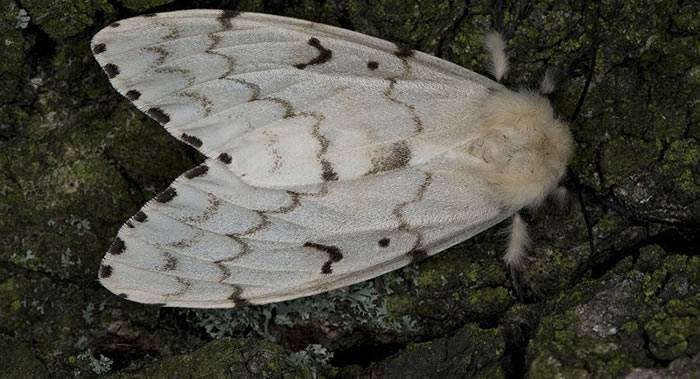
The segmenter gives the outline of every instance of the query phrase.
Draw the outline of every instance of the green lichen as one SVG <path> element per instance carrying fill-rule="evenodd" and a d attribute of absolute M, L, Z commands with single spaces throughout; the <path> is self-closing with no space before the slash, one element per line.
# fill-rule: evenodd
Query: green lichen
<path fill-rule="evenodd" d="M 562 296 L 554 306 L 564 306 L 564 313 L 541 319 L 539 329 L 529 349 L 529 355 L 532 360 L 531 377 L 549 377 L 553 373 L 561 375 L 624 375 L 636 367 L 655 367 L 657 361 L 668 361 L 682 357 L 689 357 L 698 353 L 698 331 L 700 327 L 699 288 L 695 272 L 700 268 L 697 258 L 674 255 L 667 255 L 657 246 L 650 246 L 643 251 L 645 259 L 636 263 L 646 269 L 645 273 L 632 270 L 612 271 L 603 282 L 590 281 L 579 284 L 572 293 Z M 662 262 L 649 272 L 649 260 L 651 255 Z M 651 360 L 645 348 L 645 340 L 649 341 L 649 350 L 656 360 Z"/>
<path fill-rule="evenodd" d="M 700 352 L 700 293 L 686 299 L 673 299 L 664 305 L 664 311 L 657 313 L 644 325 L 644 329 L 648 336 L 650 343 L 650 350 L 654 356 L 661 360 L 671 360 L 685 356 L 690 357 Z"/>

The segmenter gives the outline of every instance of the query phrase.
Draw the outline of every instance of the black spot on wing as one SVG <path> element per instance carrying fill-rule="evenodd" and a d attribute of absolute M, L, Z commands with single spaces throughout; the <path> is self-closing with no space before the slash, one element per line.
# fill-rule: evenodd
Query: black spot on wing
<path fill-rule="evenodd" d="M 170 120 L 170 116 L 161 109 L 160 108 L 152 107 L 154 108 L 149 108 L 146 113 L 150 117 L 158 122 L 162 125 L 163 125 L 167 124 Z"/>
<path fill-rule="evenodd" d="M 311 65 L 317 65 L 322 64 L 328 61 L 332 58 L 332 50 L 328 49 L 321 45 L 320 41 L 317 38 L 313 37 L 308 40 L 308 45 L 312 46 L 318 50 L 319 54 L 307 63 L 299 63 L 294 66 L 299 69 L 303 69 Z"/>
<path fill-rule="evenodd" d="M 367 68 L 371 70 L 376 70 L 378 67 L 379 66 L 378 62 L 374 61 L 370 61 L 368 62 L 367 63 Z"/>
<path fill-rule="evenodd" d="M 378 241 L 378 245 L 381 247 L 388 247 L 390 243 L 390 239 L 388 238 L 383 238 Z"/>
<path fill-rule="evenodd" d="M 109 25 L 109 26 L 113 28 L 119 27 L 120 25 L 120 23 L 118 22 L 114 22 Z"/>
<path fill-rule="evenodd" d="M 201 176 L 207 173 L 209 169 L 207 165 L 203 164 L 198 166 L 187 171 L 184 175 L 187 179 L 193 179 L 193 178 Z"/>
<path fill-rule="evenodd" d="M 128 299 L 128 294 L 124 293 L 120 293 L 119 295 L 118 293 L 118 296 L 124 299 Z"/>
<path fill-rule="evenodd" d="M 129 220 L 128 219 L 125 223 L 125 225 L 126 225 L 130 228 L 134 228 L 134 224 Z"/>
<path fill-rule="evenodd" d="M 150 13 L 142 15 L 144 18 L 149 18 L 157 16 L 157 13 Z"/>
<path fill-rule="evenodd" d="M 143 222 L 146 221 L 147 217 L 147 215 L 142 211 L 138 211 L 133 217 L 133 219 L 139 222 Z"/>
<path fill-rule="evenodd" d="M 102 68 L 110 79 L 115 77 L 120 74 L 119 68 L 115 64 L 109 63 Z"/>
<path fill-rule="evenodd" d="M 240 12 L 232 10 L 223 10 L 219 16 L 217 17 L 217 21 L 220 23 L 223 28 L 228 30 L 232 28 L 232 25 L 231 20 L 240 14 Z"/>
<path fill-rule="evenodd" d="M 123 240 L 121 238 L 117 237 L 113 242 L 109 249 L 108 253 L 112 255 L 118 255 L 123 253 L 125 249 L 125 244 Z"/>
<path fill-rule="evenodd" d="M 140 98 L 141 94 L 139 91 L 135 90 L 130 90 L 124 95 L 126 96 L 128 100 L 132 101 L 136 100 Z"/>
<path fill-rule="evenodd" d="M 222 162 L 226 164 L 230 164 L 232 161 L 232 160 L 231 156 L 227 153 L 221 153 L 218 157 L 218 159 Z"/>
<path fill-rule="evenodd" d="M 325 245 L 311 242 L 304 243 L 304 247 L 309 247 L 314 249 L 319 250 L 328 254 L 329 258 L 322 266 L 321 273 L 326 274 L 332 274 L 332 269 L 331 265 L 336 262 L 342 260 L 343 256 L 340 249 L 338 247 L 329 245 Z"/>
<path fill-rule="evenodd" d="M 156 196 L 155 200 L 158 202 L 162 203 L 166 203 L 170 201 L 175 197 L 177 196 L 177 193 L 175 189 L 171 187 L 168 187 L 168 188 Z"/>
<path fill-rule="evenodd" d="M 99 278 L 103 279 L 111 276 L 113 272 L 113 268 L 109 265 L 101 265 L 100 267 L 99 274 Z"/>
<path fill-rule="evenodd" d="M 198 138 L 195 136 L 189 135 L 184 133 L 181 135 L 181 139 L 187 143 L 197 148 L 201 147 L 202 145 L 202 141 Z"/>
<path fill-rule="evenodd" d="M 165 303 L 150 303 L 152 304 L 148 304 L 150 305 L 160 307 L 164 307 L 168 305 Z"/>
<path fill-rule="evenodd" d="M 106 51 L 106 45 L 103 43 L 98 43 L 100 44 L 96 44 L 93 48 L 93 54 L 98 54 L 102 53 Z"/>

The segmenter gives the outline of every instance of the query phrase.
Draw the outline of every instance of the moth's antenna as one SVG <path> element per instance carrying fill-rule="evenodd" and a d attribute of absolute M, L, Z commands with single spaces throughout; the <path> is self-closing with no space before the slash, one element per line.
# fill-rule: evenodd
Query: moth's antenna
<path fill-rule="evenodd" d="M 508 68 L 508 57 L 505 51 L 505 43 L 500 33 L 496 31 L 491 31 L 485 35 L 484 41 L 486 49 L 488 50 L 491 55 L 491 73 L 499 83 L 503 77 L 507 74 Z"/>

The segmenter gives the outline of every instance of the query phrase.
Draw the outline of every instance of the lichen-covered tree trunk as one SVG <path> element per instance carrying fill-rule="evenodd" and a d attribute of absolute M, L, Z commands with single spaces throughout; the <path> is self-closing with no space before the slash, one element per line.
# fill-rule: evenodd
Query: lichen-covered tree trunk
<path fill-rule="evenodd" d="M 0 0 L 0 285 L 0 377 L 92 377 L 105 374 L 120 377 L 415 377 L 691 377 L 700 373 L 700 3 L 688 1 L 354 1 L 270 1 Z M 98 263 L 120 225 L 145 202 L 202 159 L 115 93 L 91 56 L 88 41 L 97 30 L 113 21 L 134 15 L 195 7 L 267 12 L 335 25 L 406 44 L 485 74 L 488 60 L 480 39 L 491 27 L 504 31 L 513 68 L 505 82 L 511 87 L 535 87 L 547 68 L 558 68 L 561 81 L 552 101 L 558 113 L 571 123 L 577 146 L 570 184 L 572 196 L 568 209 L 543 209 L 532 214 L 533 251 L 522 275 L 525 298 L 515 296 L 510 276 L 500 258 L 504 244 L 501 225 L 426 261 L 348 288 L 290 302 L 230 310 L 202 311 L 161 308 L 124 301 L 102 288 L 96 280 Z"/>

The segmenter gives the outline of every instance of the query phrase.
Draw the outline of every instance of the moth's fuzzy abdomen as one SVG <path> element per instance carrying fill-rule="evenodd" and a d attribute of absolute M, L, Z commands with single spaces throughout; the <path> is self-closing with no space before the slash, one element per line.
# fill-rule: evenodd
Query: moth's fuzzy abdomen
<path fill-rule="evenodd" d="M 479 173 L 500 194 L 502 203 L 516 210 L 528 206 L 537 206 L 557 185 L 564 174 L 573 151 L 573 141 L 568 125 L 556 118 L 548 100 L 532 91 L 517 92 L 506 90 L 500 90 L 491 94 L 484 102 L 481 115 L 481 124 L 474 139 L 468 144 L 467 149 L 469 153 L 484 162 L 483 170 Z"/>

